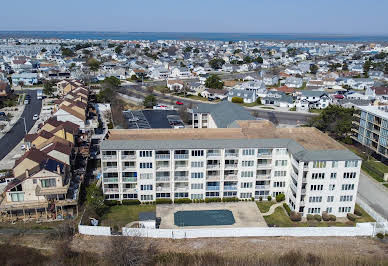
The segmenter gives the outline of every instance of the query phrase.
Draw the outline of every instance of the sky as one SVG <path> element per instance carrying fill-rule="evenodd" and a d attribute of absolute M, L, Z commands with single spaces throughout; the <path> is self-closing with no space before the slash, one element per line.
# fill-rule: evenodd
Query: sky
<path fill-rule="evenodd" d="M 137 0 L 68 0 L 64 1 L 52 0 L 10 0 L 12 1 L 1 1 L 0 31 L 97 31 L 144 32 L 221 32 L 244 33 L 327 33 L 350 34 L 375 34 L 388 35 L 388 20 L 387 16 L 388 0 L 233 0 Z"/>

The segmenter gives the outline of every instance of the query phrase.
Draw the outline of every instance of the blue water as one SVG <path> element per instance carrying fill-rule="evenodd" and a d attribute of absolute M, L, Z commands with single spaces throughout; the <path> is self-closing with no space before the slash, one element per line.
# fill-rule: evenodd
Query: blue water
<path fill-rule="evenodd" d="M 60 31 L 0 31 L 0 38 L 6 38 L 10 37 L 19 38 L 67 39 L 94 40 L 106 40 L 110 39 L 115 40 L 147 40 L 151 41 L 164 40 L 200 40 L 223 41 L 240 41 L 263 40 L 283 40 L 287 41 L 296 40 L 317 41 L 340 42 L 388 42 L 388 35 L 357 35 L 335 34 L 279 34 L 243 33 L 206 33 L 154 32 L 82 32 Z"/>

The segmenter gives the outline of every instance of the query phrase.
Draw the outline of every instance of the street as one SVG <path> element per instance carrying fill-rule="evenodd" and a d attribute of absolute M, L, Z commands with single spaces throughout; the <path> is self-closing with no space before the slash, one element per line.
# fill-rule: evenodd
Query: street
<path fill-rule="evenodd" d="M 26 126 L 27 133 L 32 128 L 36 121 L 35 122 L 32 118 L 34 114 L 40 114 L 42 103 L 42 101 L 37 99 L 35 90 L 26 90 L 26 93 L 31 96 L 31 103 L 27 104 L 21 117 L 15 124 L 10 131 L 3 136 L 0 140 L 0 160 L 2 160 L 14 147 L 20 143 L 20 141 L 24 138 L 25 132 L 23 117 L 25 118 Z"/>
<path fill-rule="evenodd" d="M 380 183 L 379 183 L 372 178 L 367 176 L 361 171 L 358 190 L 358 197 L 359 197 L 372 208 L 386 219 L 388 219 L 388 190 Z"/>

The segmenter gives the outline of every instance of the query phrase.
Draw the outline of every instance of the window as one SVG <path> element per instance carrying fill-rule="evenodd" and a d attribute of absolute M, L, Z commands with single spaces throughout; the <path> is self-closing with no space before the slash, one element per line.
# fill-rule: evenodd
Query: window
<path fill-rule="evenodd" d="M 171 194 L 169 193 L 156 193 L 156 198 L 170 198 L 171 196 Z"/>
<path fill-rule="evenodd" d="M 123 198 L 126 199 L 137 199 L 137 194 L 123 194 Z"/>
<path fill-rule="evenodd" d="M 272 154 L 272 150 L 270 149 L 258 149 L 258 155 L 261 156 L 267 156 Z"/>
<path fill-rule="evenodd" d="M 353 200 L 353 196 L 351 195 L 343 195 L 345 196 L 340 196 L 340 202 L 344 202 L 351 201 Z"/>
<path fill-rule="evenodd" d="M 52 179 L 43 179 L 41 180 L 41 184 L 42 188 L 56 187 L 56 179 L 54 178 L 50 178 Z"/>
<path fill-rule="evenodd" d="M 343 174 L 343 178 L 348 179 L 353 178 L 351 179 L 356 178 L 356 172 L 346 172 Z"/>
<path fill-rule="evenodd" d="M 203 194 L 191 194 L 191 199 L 203 199 Z"/>
<path fill-rule="evenodd" d="M 327 207 L 326 210 L 327 213 L 332 213 L 332 207 Z"/>
<path fill-rule="evenodd" d="M 219 197 L 219 192 L 206 192 L 206 197 Z"/>
<path fill-rule="evenodd" d="M 312 177 L 313 181 L 315 179 L 324 179 L 325 175 L 325 173 L 312 173 Z"/>
<path fill-rule="evenodd" d="M 152 190 L 153 189 L 153 185 L 149 184 L 150 185 L 143 185 L 139 186 L 141 187 L 141 190 Z"/>
<path fill-rule="evenodd" d="M 253 149 L 243 149 L 242 154 L 245 155 L 254 155 L 255 154 L 255 150 Z"/>
<path fill-rule="evenodd" d="M 329 191 L 333 191 L 335 188 L 335 184 L 330 184 L 329 187 Z"/>
<path fill-rule="evenodd" d="M 286 176 L 286 171 L 275 171 L 274 174 L 275 177 L 282 177 Z"/>
<path fill-rule="evenodd" d="M 33 179 L 33 184 L 37 184 L 37 179 Z"/>
<path fill-rule="evenodd" d="M 253 171 L 241 171 L 241 177 L 253 177 L 254 173 Z"/>
<path fill-rule="evenodd" d="M 14 202 L 20 202 L 24 201 L 24 192 L 22 193 L 11 193 L 11 201 Z"/>
<path fill-rule="evenodd" d="M 274 182 L 273 185 L 273 187 L 285 187 L 285 182 Z"/>
<path fill-rule="evenodd" d="M 123 172 L 122 175 L 122 177 L 137 177 L 137 172 Z M 118 177 L 116 176 L 107 176 L 110 177 Z M 104 176 L 105 178 L 105 173 Z"/>
<path fill-rule="evenodd" d="M 338 161 L 332 161 L 332 168 L 338 168 Z"/>
<path fill-rule="evenodd" d="M 347 213 L 351 212 L 351 207 L 339 207 L 338 212 L 341 213 Z"/>
<path fill-rule="evenodd" d="M 336 179 L 337 175 L 337 173 L 331 173 L 330 178 L 332 179 Z"/>
<path fill-rule="evenodd" d="M 342 190 L 354 190 L 354 184 L 342 184 Z"/>
<path fill-rule="evenodd" d="M 314 161 L 313 164 L 313 168 L 326 168 L 326 161 Z"/>
<path fill-rule="evenodd" d="M 240 193 L 240 198 L 252 198 L 252 193 Z"/>
<path fill-rule="evenodd" d="M 311 196 L 313 197 L 309 197 L 309 202 L 311 203 L 322 202 L 322 196 Z"/>
<path fill-rule="evenodd" d="M 333 202 L 334 200 L 334 196 L 328 196 L 327 198 L 327 202 Z"/>
<path fill-rule="evenodd" d="M 241 184 L 241 188 L 252 188 L 253 184 L 252 186 L 252 182 L 242 182 Z"/>
<path fill-rule="evenodd" d="M 186 192 L 178 192 L 174 194 L 175 198 L 188 198 L 188 193 Z"/>
<path fill-rule="evenodd" d="M 358 162 L 357 160 L 353 160 L 351 161 L 345 161 L 345 167 L 356 167 L 358 166 Z"/>
<path fill-rule="evenodd" d="M 149 201 L 153 200 L 153 195 L 141 195 L 141 200 L 145 201 Z"/>
<path fill-rule="evenodd" d="M 204 162 L 202 161 L 195 161 L 191 162 L 191 167 L 195 168 L 199 168 L 204 166 Z"/>
<path fill-rule="evenodd" d="M 144 179 L 142 180 L 147 179 L 145 180 L 149 179 L 152 179 L 153 177 L 153 173 L 140 173 L 140 179 Z"/>
<path fill-rule="evenodd" d="M 254 166 L 254 161 L 242 161 L 242 167 L 250 167 Z"/>
<path fill-rule="evenodd" d="M 275 166 L 287 166 L 287 160 L 276 160 L 275 162 Z"/>
<path fill-rule="evenodd" d="M 203 189 L 203 184 L 199 183 L 195 183 L 191 184 L 191 189 Z"/>
<path fill-rule="evenodd" d="M 311 185 L 310 190 L 313 191 L 319 191 L 323 190 L 323 185 Z"/>
<path fill-rule="evenodd" d="M 118 173 L 104 173 L 103 176 L 105 178 L 117 178 L 118 177 Z"/>
<path fill-rule="evenodd" d="M 196 157 L 200 156 L 204 156 L 204 150 L 192 150 L 191 153 L 192 156 Z"/>
<path fill-rule="evenodd" d="M 109 195 L 105 195 L 105 199 L 119 199 L 119 194 L 107 194 Z"/>
<path fill-rule="evenodd" d="M 308 213 L 311 214 L 319 214 L 320 212 L 320 208 L 308 208 Z"/>
<path fill-rule="evenodd" d="M 204 177 L 204 173 L 200 172 L 194 172 L 192 173 L 191 174 L 191 178 L 203 178 Z"/>
<path fill-rule="evenodd" d="M 143 169 L 148 169 L 153 167 L 151 162 L 146 162 L 148 163 L 140 163 L 140 168 Z"/>
<path fill-rule="evenodd" d="M 235 191 L 225 191 L 227 192 L 223 192 L 223 196 L 226 197 L 236 197 L 237 196 L 237 192 Z"/>
<path fill-rule="evenodd" d="M 285 149 L 275 149 L 275 154 L 280 155 L 287 155 L 287 150 Z"/>
<path fill-rule="evenodd" d="M 152 151 L 140 151 L 140 157 L 152 157 Z"/>

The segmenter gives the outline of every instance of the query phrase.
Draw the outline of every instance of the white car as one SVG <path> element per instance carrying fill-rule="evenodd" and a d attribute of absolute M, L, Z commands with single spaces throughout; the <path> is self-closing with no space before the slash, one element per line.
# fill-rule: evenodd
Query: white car
<path fill-rule="evenodd" d="M 40 115 L 36 114 L 33 116 L 33 120 L 38 120 L 39 116 Z"/>
<path fill-rule="evenodd" d="M 25 150 L 26 149 L 26 145 L 24 144 L 21 145 L 21 150 Z"/>

